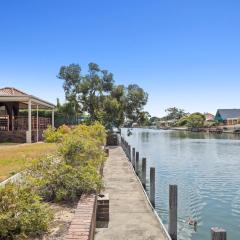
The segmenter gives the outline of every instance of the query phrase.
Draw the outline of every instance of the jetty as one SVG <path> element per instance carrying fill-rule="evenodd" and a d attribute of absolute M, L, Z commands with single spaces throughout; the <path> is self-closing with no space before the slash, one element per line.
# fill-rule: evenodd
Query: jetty
<path fill-rule="evenodd" d="M 110 214 L 110 220 L 107 228 L 97 228 L 96 231 L 95 240 L 149 240 L 164 240 L 168 239 L 164 233 L 163 225 L 159 221 L 147 199 L 142 187 L 134 172 L 131 164 L 120 146 L 110 147 L 108 159 L 105 164 L 103 174 L 104 174 L 105 192 L 109 194 Z"/>

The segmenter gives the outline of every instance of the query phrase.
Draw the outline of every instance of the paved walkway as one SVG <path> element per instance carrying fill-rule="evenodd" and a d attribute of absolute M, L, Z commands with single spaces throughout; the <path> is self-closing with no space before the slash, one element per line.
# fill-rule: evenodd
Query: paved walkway
<path fill-rule="evenodd" d="M 104 170 L 105 192 L 109 194 L 110 202 L 110 220 L 108 228 L 98 228 L 96 231 L 95 240 L 165 240 L 161 231 L 160 225 L 156 217 L 152 211 L 147 201 L 139 183 L 131 169 L 130 164 L 121 147 L 110 148 L 110 156 L 105 164 Z"/>

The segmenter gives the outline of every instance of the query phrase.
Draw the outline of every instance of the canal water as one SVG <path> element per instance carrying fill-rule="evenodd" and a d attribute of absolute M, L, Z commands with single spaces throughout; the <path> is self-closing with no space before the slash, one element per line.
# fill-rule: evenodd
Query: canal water
<path fill-rule="evenodd" d="M 221 227 L 227 230 L 228 240 L 236 240 L 240 239 L 240 137 L 229 134 L 220 134 L 193 133 L 183 131 L 159 130 L 137 129 L 132 130 L 132 135 L 128 136 L 127 129 L 122 129 L 122 134 L 131 146 L 135 147 L 140 153 L 140 160 L 143 156 L 147 158 L 147 179 L 149 180 L 149 167 L 156 167 L 156 209 L 161 218 L 166 226 L 168 221 L 168 190 L 169 184 L 178 184 L 178 232 L 180 240 L 204 240 L 211 239 L 210 234 L 210 228 L 214 226 Z M 187 221 L 189 217 L 198 221 L 197 229 L 188 225 Z M 149 181 L 147 182 L 147 190 L 149 190 Z"/>

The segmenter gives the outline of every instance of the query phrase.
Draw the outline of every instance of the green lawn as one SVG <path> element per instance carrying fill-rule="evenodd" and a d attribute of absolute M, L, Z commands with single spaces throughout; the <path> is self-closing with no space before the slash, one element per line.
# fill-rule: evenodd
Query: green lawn
<path fill-rule="evenodd" d="M 56 150 L 56 144 L 45 143 L 23 144 L 15 144 L 3 143 L 5 144 L 0 144 L 0 181 L 4 180 L 10 176 L 22 170 L 28 166 L 33 160 L 38 158 L 46 154 L 55 152 Z"/>

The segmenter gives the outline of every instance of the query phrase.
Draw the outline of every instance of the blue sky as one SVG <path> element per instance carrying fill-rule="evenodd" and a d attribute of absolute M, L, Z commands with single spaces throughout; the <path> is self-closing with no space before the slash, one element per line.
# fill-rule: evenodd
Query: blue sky
<path fill-rule="evenodd" d="M 146 108 L 152 115 L 161 116 L 167 107 L 175 106 L 183 108 L 190 112 L 199 111 L 209 111 L 214 113 L 217 108 L 229 108 L 240 107 L 239 94 L 240 80 L 240 1 L 236 0 L 125 0 L 118 1 L 110 0 L 83 1 L 79 0 L 27 0 L 17 1 L 9 0 L 0 2 L 0 87 L 7 86 L 14 86 L 55 103 L 57 97 L 64 100 L 64 93 L 62 89 L 62 81 L 56 78 L 61 65 L 66 65 L 72 63 L 79 63 L 85 71 L 89 62 L 96 62 L 102 67 L 113 72 L 116 83 L 121 84 L 137 83 L 149 93 L 149 101 Z"/>

